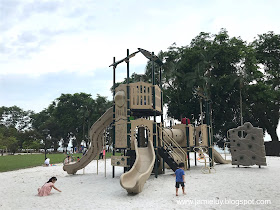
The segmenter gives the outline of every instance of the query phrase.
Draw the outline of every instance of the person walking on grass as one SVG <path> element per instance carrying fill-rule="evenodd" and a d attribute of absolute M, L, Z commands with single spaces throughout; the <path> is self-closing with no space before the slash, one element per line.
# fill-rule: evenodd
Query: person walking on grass
<path fill-rule="evenodd" d="M 179 170 L 178 168 L 175 172 L 175 175 L 173 176 L 176 176 L 176 186 L 175 184 L 176 190 L 176 196 L 178 196 L 178 190 L 181 184 L 182 188 L 182 190 L 184 195 L 186 194 L 185 191 L 185 176 L 184 167 L 184 163 L 179 163 Z"/>
<path fill-rule="evenodd" d="M 57 180 L 57 178 L 55 177 L 51 177 L 48 181 L 48 182 L 44 184 L 41 188 L 38 188 L 38 195 L 41 196 L 46 196 L 50 195 L 51 189 L 53 188 L 58 191 L 61 192 L 61 190 L 60 190 L 54 186 L 54 184 Z"/>

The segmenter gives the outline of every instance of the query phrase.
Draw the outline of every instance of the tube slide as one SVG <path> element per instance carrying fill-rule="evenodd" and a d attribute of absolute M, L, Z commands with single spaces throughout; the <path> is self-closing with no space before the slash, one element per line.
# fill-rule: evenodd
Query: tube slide
<path fill-rule="evenodd" d="M 91 143 L 90 147 L 86 153 L 78 162 L 71 164 L 64 165 L 63 170 L 67 172 L 69 174 L 74 174 L 79 170 L 83 168 L 88 165 L 91 161 L 99 155 L 103 148 L 103 134 L 104 130 L 113 120 L 113 109 L 112 107 L 106 111 L 92 126 L 89 132 Z"/>
<path fill-rule="evenodd" d="M 143 189 L 145 183 L 148 178 L 149 178 L 154 166 L 155 158 L 155 154 L 153 145 L 152 141 L 148 140 L 148 145 L 147 147 L 139 148 L 137 145 L 137 141 L 135 138 L 135 143 L 136 159 L 134 164 L 132 168 L 127 172 L 121 175 L 120 179 L 120 183 L 123 188 L 127 190 L 128 193 L 140 193 Z"/>
<path fill-rule="evenodd" d="M 214 161 L 217 163 L 223 164 L 227 164 L 231 163 L 231 160 L 226 160 L 222 157 L 220 153 L 218 152 L 213 148 L 212 150 L 213 154 Z"/>

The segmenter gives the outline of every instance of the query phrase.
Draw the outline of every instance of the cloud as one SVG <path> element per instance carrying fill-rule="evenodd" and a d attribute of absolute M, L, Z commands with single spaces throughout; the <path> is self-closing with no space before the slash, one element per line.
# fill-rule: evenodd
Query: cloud
<path fill-rule="evenodd" d="M 76 73 L 62 72 L 54 73 L 50 73 L 36 77 L 25 75 L 20 75 L 12 74 L 4 76 L 0 76 L 0 90 L 1 106 L 11 106 L 16 105 L 26 110 L 33 110 L 37 112 L 41 111 L 43 108 L 47 108 L 49 104 L 63 93 L 70 93 L 70 94 L 82 92 L 92 94 L 92 97 L 95 98 L 97 94 L 108 97 L 108 99 L 112 100 L 110 89 L 112 85 L 112 75 L 108 75 L 112 73 L 111 71 L 107 71 L 108 76 L 105 80 L 100 77 L 102 72 L 107 72 L 101 69 L 100 68 L 100 72 L 97 76 L 93 75 L 84 75 Z"/>
<path fill-rule="evenodd" d="M 27 43 L 34 42 L 38 39 L 37 38 L 32 32 L 25 32 L 21 33 L 18 37 L 18 41 L 20 42 Z"/>
<path fill-rule="evenodd" d="M 1 18 L 0 25 L 0 31 L 2 32 L 9 29 L 10 28 L 14 25 L 18 18 L 19 9 L 20 5 L 19 6 L 19 1 L 15 0 L 1 0 L 0 3 L 0 20 Z"/>
<path fill-rule="evenodd" d="M 31 1 L 30 3 L 26 3 L 23 7 L 23 12 L 22 12 L 25 16 L 29 17 L 30 14 L 39 13 L 52 13 L 54 12 L 62 6 L 62 2 L 60 1 Z"/>
<path fill-rule="evenodd" d="M 63 72 L 67 74 L 75 73 L 82 75 L 98 75 L 100 70 L 108 68 L 114 56 L 119 60 L 126 56 L 126 49 L 130 48 L 130 53 L 136 51 L 138 47 L 153 51 L 157 54 L 160 50 L 166 51 L 171 44 L 176 42 L 177 46 L 188 45 L 192 39 L 202 31 L 212 33 L 218 33 L 221 28 L 226 28 L 231 36 L 238 36 L 250 40 L 259 33 L 270 29 L 279 32 L 278 14 L 277 10 L 279 3 L 273 0 L 273 6 L 263 1 L 213 1 L 209 2 L 201 1 L 176 1 L 176 4 L 169 1 L 116 1 L 66 0 L 52 1 L 48 0 L 40 1 L 28 0 L 24 1 L 8 0 L 1 0 L 0 5 L 1 17 L 0 28 L 1 32 L 0 41 L 0 75 L 18 74 L 27 75 L 33 78 L 57 72 Z M 144 69 L 147 59 L 139 54 L 131 60 L 130 68 L 144 74 Z M 125 76 L 125 63 L 118 66 L 117 80 L 121 81 Z"/>

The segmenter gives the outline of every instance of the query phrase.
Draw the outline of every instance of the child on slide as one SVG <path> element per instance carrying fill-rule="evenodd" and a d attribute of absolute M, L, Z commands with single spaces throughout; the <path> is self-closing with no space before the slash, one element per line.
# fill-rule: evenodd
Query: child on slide
<path fill-rule="evenodd" d="M 57 180 L 57 178 L 55 177 L 51 177 L 48 181 L 48 182 L 44 184 L 41 188 L 38 188 L 38 195 L 41 196 L 46 196 L 50 195 L 51 189 L 53 188 L 58 191 L 61 192 L 59 189 L 54 186 L 54 184 Z"/>
<path fill-rule="evenodd" d="M 176 196 L 178 196 L 178 190 L 181 184 L 182 187 L 182 190 L 184 195 L 186 194 L 184 190 L 185 184 L 184 186 L 185 180 L 184 164 L 185 163 L 179 163 L 179 170 L 178 168 L 175 172 L 176 178 L 176 186 L 175 184 L 176 190 Z"/>

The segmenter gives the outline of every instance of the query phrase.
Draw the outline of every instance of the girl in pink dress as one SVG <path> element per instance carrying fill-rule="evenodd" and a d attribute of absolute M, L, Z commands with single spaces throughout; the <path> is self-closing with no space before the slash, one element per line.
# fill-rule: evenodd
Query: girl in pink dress
<path fill-rule="evenodd" d="M 54 186 L 54 184 L 57 180 L 57 178 L 55 177 L 51 177 L 53 178 L 50 178 L 48 182 L 44 184 L 41 188 L 38 188 L 38 195 L 41 196 L 45 196 L 50 195 L 51 189 L 53 188 L 58 191 L 61 192 L 61 191 Z"/>

